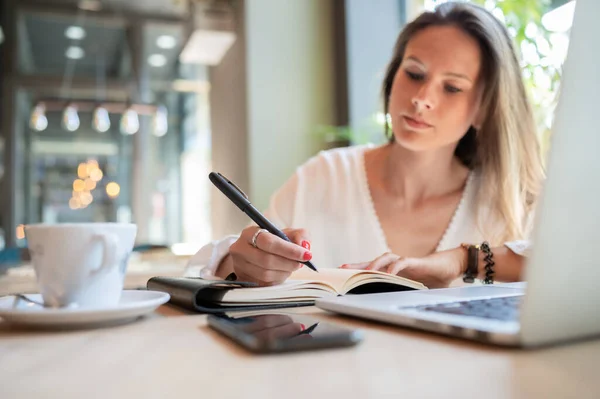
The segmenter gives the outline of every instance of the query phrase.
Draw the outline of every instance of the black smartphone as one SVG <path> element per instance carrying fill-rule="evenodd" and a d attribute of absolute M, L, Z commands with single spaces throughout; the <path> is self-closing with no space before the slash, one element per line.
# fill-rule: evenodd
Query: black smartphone
<path fill-rule="evenodd" d="M 226 314 L 208 315 L 208 322 L 209 326 L 228 337 L 248 350 L 258 353 L 271 353 L 354 346 L 363 339 L 363 331 L 350 329 L 302 315 L 269 313 L 250 316 L 238 317 Z"/>

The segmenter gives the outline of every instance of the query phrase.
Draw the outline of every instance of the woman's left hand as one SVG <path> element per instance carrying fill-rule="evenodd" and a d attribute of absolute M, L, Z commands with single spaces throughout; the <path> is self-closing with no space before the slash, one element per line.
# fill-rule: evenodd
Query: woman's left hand
<path fill-rule="evenodd" d="M 455 249 L 438 252 L 432 254 L 421 258 L 414 258 L 402 257 L 392 253 L 385 253 L 374 260 L 369 262 L 342 265 L 341 268 L 352 269 L 376 270 L 398 275 L 413 280 L 420 282 L 430 288 L 439 288 L 448 287 L 450 283 L 461 276 L 466 268 L 467 256 L 465 249 L 459 247 Z"/>

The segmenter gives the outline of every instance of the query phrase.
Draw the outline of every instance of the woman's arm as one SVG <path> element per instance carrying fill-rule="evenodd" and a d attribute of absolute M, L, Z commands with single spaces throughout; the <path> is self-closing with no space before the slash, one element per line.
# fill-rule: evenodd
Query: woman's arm
<path fill-rule="evenodd" d="M 514 252 L 505 245 L 500 247 L 492 248 L 493 260 L 495 264 L 493 268 L 494 270 L 494 281 L 507 282 L 521 281 L 524 278 L 522 274 L 524 269 L 525 257 Z M 479 251 L 478 268 L 478 278 L 483 280 L 485 277 L 485 258 L 486 254 L 481 250 Z M 466 270 L 466 254 L 467 250 L 463 248 L 458 248 L 463 251 L 464 258 L 460 276 L 462 276 Z"/>
<path fill-rule="evenodd" d="M 230 274 L 233 272 L 233 262 L 230 253 L 227 253 L 215 270 L 214 275 L 219 278 L 224 279 Z"/>
<path fill-rule="evenodd" d="M 217 269 L 223 258 L 228 254 L 229 248 L 239 237 L 236 235 L 231 235 L 218 240 L 213 241 L 205 245 L 195 254 L 189 260 L 184 273 L 185 276 L 195 277 L 200 276 L 200 277 L 209 278 L 214 275 L 217 275 Z"/>
<path fill-rule="evenodd" d="M 453 281 L 463 276 L 467 268 L 468 260 L 467 248 L 460 247 L 453 249 L 439 252 L 420 258 L 406 258 L 390 253 L 386 253 L 370 262 L 347 265 L 342 265 L 342 268 L 376 270 L 392 273 L 409 279 L 421 282 L 429 288 L 441 288 L 449 286 Z M 517 254 L 507 247 L 503 246 L 492 248 L 494 264 L 494 281 L 510 282 L 519 281 L 522 277 L 524 262 L 526 258 Z M 478 266 L 478 278 L 485 279 L 485 254 L 480 250 Z"/>

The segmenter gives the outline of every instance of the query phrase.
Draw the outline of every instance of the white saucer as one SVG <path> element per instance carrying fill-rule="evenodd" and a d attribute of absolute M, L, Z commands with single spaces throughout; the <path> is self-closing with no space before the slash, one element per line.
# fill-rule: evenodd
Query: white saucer
<path fill-rule="evenodd" d="M 9 324 L 27 327 L 60 328 L 72 328 L 93 327 L 108 324 L 121 324 L 153 311 L 161 305 L 167 302 L 170 298 L 169 294 L 157 291 L 135 290 L 124 290 L 118 305 L 108 308 L 48 308 L 11 296 L 0 297 L 0 317 Z M 43 303 L 42 294 L 25 294 L 29 299 Z"/>

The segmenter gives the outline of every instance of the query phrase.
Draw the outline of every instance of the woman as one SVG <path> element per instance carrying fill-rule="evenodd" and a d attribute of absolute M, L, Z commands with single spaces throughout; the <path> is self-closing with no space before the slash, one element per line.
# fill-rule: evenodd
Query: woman
<path fill-rule="evenodd" d="M 233 272 L 241 279 L 267 285 L 281 283 L 302 265 L 299 261 L 311 259 L 316 266 L 322 268 L 354 263 L 353 267 L 366 267 L 408 275 L 434 287 L 448 285 L 466 269 L 467 252 L 460 244 L 489 241 L 494 248 L 497 277 L 506 280 L 518 280 L 522 259 L 514 253 L 524 254 L 512 240 L 527 240 L 529 221 L 544 176 L 531 108 L 528 102 L 513 43 L 505 28 L 486 9 L 467 3 L 443 3 L 432 13 L 425 13 L 406 26 L 399 36 L 383 85 L 385 110 L 391 120 L 389 143 L 380 147 L 360 146 L 323 152 L 300 167 L 287 183 L 273 196 L 266 216 L 281 227 L 300 226 L 304 228 L 284 230 L 293 243 L 288 243 L 254 226 L 244 229 L 239 237 L 229 237 L 204 247 L 190 262 L 204 266 L 203 275 L 214 274 L 222 278 Z M 411 261 L 411 268 L 395 253 Z M 420 276 L 415 270 L 427 271 Z"/>

